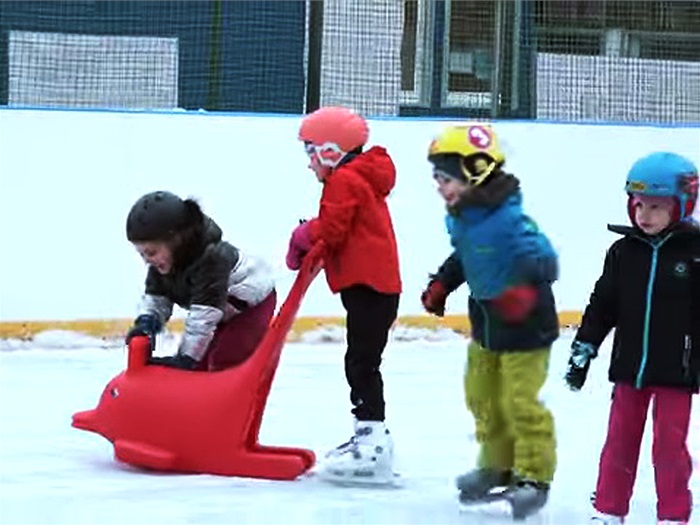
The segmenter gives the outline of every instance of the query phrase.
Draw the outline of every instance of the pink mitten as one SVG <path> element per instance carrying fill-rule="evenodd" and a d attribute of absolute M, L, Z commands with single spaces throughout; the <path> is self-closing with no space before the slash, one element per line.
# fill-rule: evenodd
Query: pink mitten
<path fill-rule="evenodd" d="M 290 238 L 288 251 L 286 257 L 286 261 L 287 267 L 291 270 L 298 270 L 306 253 L 312 248 L 311 221 L 304 221 L 295 228 Z"/>

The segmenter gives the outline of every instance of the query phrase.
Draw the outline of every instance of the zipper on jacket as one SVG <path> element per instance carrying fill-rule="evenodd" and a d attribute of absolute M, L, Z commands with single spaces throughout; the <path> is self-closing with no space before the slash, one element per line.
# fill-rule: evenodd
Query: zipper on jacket
<path fill-rule="evenodd" d="M 682 361 L 683 371 L 686 378 L 691 378 L 691 369 L 690 365 L 692 345 L 692 337 L 687 333 L 684 337 L 684 349 Z"/>
<path fill-rule="evenodd" d="M 658 252 L 660 248 L 671 235 L 667 235 L 658 243 L 649 242 L 653 250 L 646 296 L 646 305 L 643 329 L 642 352 L 642 356 L 635 383 L 636 388 L 642 388 L 643 378 L 648 359 L 649 345 L 650 319 L 651 315 L 653 291 L 653 287 L 655 280 L 658 263 Z"/>
<path fill-rule="evenodd" d="M 485 305 L 479 300 L 475 300 L 476 304 L 478 305 L 482 312 L 484 319 L 484 346 L 486 350 L 490 350 L 490 321 L 487 309 Z"/>

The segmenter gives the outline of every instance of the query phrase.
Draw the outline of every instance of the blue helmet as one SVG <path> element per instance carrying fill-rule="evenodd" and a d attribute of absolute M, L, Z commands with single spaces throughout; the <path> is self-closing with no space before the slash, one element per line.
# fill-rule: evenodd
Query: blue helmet
<path fill-rule="evenodd" d="M 680 155 L 669 152 L 655 152 L 636 161 L 628 173 L 625 189 L 630 196 L 634 194 L 663 197 L 673 197 L 677 199 L 679 216 L 679 221 L 691 216 L 698 197 L 698 169 L 690 160 Z"/>

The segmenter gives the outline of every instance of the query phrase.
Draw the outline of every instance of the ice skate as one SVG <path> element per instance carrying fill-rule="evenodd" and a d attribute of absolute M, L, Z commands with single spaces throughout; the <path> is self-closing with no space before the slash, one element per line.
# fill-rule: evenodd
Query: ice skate
<path fill-rule="evenodd" d="M 393 472 L 393 440 L 383 421 L 356 421 L 355 426 L 355 433 L 349 441 L 330 451 L 320 463 L 317 472 L 318 476 L 323 480 L 343 485 L 363 485 L 396 486 L 398 481 L 398 475 Z"/>
<path fill-rule="evenodd" d="M 603 513 L 597 512 L 592 516 L 590 521 L 591 525 L 624 525 L 624 518 Z"/>
<path fill-rule="evenodd" d="M 547 503 L 549 492 L 549 484 L 526 480 L 521 480 L 504 491 L 503 497 L 511 506 L 513 519 L 517 521 L 523 520 L 528 517 L 538 512 Z"/>
<path fill-rule="evenodd" d="M 457 489 L 460 491 L 459 496 L 459 501 L 465 504 L 489 501 L 495 498 L 501 498 L 505 489 L 512 483 L 513 479 L 512 471 L 508 470 L 500 470 L 481 468 L 468 472 L 457 477 L 456 482 Z"/>
<path fill-rule="evenodd" d="M 658 525 L 688 525 L 688 522 L 686 521 L 665 520 L 660 520 L 662 521 L 658 521 Z"/>

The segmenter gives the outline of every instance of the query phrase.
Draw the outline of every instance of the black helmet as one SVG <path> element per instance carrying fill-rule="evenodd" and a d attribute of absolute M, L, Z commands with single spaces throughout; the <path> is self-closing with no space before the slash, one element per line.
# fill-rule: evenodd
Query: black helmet
<path fill-rule="evenodd" d="M 127 237 L 130 242 L 141 242 L 161 240 L 167 240 L 171 235 L 187 226 L 190 221 L 190 215 L 186 203 L 179 197 L 167 191 L 156 191 L 142 196 L 132 207 L 127 217 L 126 228 Z"/>

